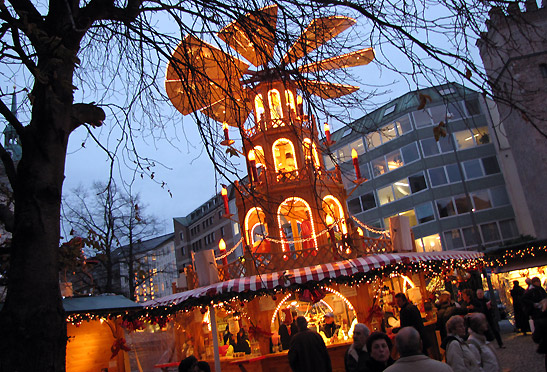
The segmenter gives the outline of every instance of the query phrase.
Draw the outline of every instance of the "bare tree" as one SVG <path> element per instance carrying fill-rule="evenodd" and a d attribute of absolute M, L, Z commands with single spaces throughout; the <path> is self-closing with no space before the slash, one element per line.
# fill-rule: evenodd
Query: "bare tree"
<path fill-rule="evenodd" d="M 64 371 L 66 328 L 58 281 L 58 257 L 61 199 L 67 146 L 70 134 L 79 128 L 88 133 L 89 142 L 94 142 L 108 153 L 112 161 L 111 174 L 124 165 L 132 165 L 141 176 L 154 177 L 153 159 L 141 157 L 135 146 L 137 138 L 178 140 L 166 137 L 165 129 L 179 114 L 165 107 L 166 97 L 161 86 L 165 62 L 176 59 L 204 83 L 218 84 L 184 56 L 171 57 L 171 52 L 181 39 L 189 35 L 215 43 L 214 34 L 233 20 L 268 4 L 261 1 L 164 1 L 52 0 L 47 3 L 34 4 L 27 0 L 11 0 L 0 5 L 0 60 L 5 78 L 15 80 L 29 91 L 25 106 L 27 111 L 16 118 L 0 99 L 0 113 L 15 129 L 22 142 L 22 158 L 16 168 L 5 148 L 0 147 L 0 155 L 15 196 L 15 207 L 7 299 L 1 313 L 0 371 Z M 302 56 L 303 62 L 312 63 L 339 52 L 370 46 L 376 47 L 376 66 L 393 71 L 410 86 L 418 86 L 435 81 L 460 80 L 490 96 L 484 73 L 470 55 L 470 41 L 481 32 L 490 6 L 498 3 L 479 0 L 463 1 L 447 0 L 429 1 L 308 1 L 277 1 L 280 15 L 274 44 L 286 52 L 314 18 L 335 14 L 357 17 L 364 27 L 341 38 L 339 44 L 319 45 Z M 299 86 L 308 105 L 308 111 L 319 118 L 344 120 L 352 108 L 367 109 L 366 99 L 389 88 L 390 81 L 381 86 L 368 85 L 369 96 L 359 95 L 354 99 L 340 98 L 335 107 L 313 99 L 312 90 L 303 83 Z M 234 170 L 239 164 L 216 146 L 220 139 L 217 123 L 196 111 L 195 118 L 206 150 L 219 174 L 231 180 L 239 175 Z M 282 74 L 284 78 L 299 82 L 304 74 L 292 62 L 276 60 L 268 61 L 268 71 Z M 351 77 L 338 70 L 311 72 L 313 79 L 347 83 Z M 220 88 L 228 103 L 237 104 L 241 98 L 229 85 Z M 259 18 L 242 31 L 250 34 L 257 24 L 267 30 L 273 26 Z M 366 86 L 366 78 L 353 76 L 361 86 Z M 163 28 L 167 23 L 179 28 L 174 32 Z M 229 55 L 236 54 L 224 45 L 218 45 Z M 195 92 L 194 86 L 182 86 L 189 93 Z M 107 110 L 109 114 L 108 126 L 103 126 Z M 238 123 L 239 131 L 244 132 L 244 123 Z M 226 72 L 237 72 L 232 64 Z M 187 77 L 178 70 L 179 80 Z"/>
<path fill-rule="evenodd" d="M 139 261 L 138 248 L 142 241 L 149 239 L 157 234 L 159 224 L 153 216 L 148 216 L 140 201 L 139 195 L 133 195 L 129 192 L 121 191 L 112 180 L 108 184 L 96 182 L 90 190 L 80 187 L 75 190 L 65 199 L 63 211 L 64 224 L 71 229 L 71 235 L 84 237 L 86 255 L 99 264 L 92 270 L 93 280 L 90 288 L 80 288 L 92 293 L 123 293 L 121 278 L 125 278 L 129 286 L 129 295 L 133 300 L 135 288 L 142 280 L 149 277 Z"/>

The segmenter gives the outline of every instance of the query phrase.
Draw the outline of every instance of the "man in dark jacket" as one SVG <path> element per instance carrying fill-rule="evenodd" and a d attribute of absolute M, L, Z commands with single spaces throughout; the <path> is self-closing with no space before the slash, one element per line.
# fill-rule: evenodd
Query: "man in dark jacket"
<path fill-rule="evenodd" d="M 366 370 L 366 364 L 369 358 L 369 354 L 366 345 L 367 339 L 370 334 L 370 329 L 364 324 L 358 323 L 354 326 L 353 337 L 353 343 L 347 350 L 344 358 L 345 370 L 347 372 L 361 372 Z"/>
<path fill-rule="evenodd" d="M 293 372 L 332 372 L 331 360 L 322 337 L 318 333 L 307 328 L 307 321 L 305 317 L 299 316 L 296 320 L 299 331 L 292 339 L 290 348 L 288 354 L 289 363 Z"/>
<path fill-rule="evenodd" d="M 524 288 L 520 286 L 519 282 L 516 279 L 513 283 L 513 287 L 510 292 L 511 296 L 513 300 L 513 305 L 515 321 L 515 328 L 521 332 L 525 335 L 530 331 L 530 327 L 528 317 L 524 308 L 524 305 L 522 301 L 522 298 L 525 292 Z"/>
<path fill-rule="evenodd" d="M 476 292 L 476 299 L 477 307 L 476 311 L 484 314 L 487 320 L 489 329 L 488 330 L 486 336 L 489 341 L 493 340 L 495 338 L 498 344 L 499 348 L 504 348 L 503 342 L 499 330 L 499 326 L 495 320 L 494 315 L 491 308 L 491 302 L 485 298 L 483 290 L 479 288 Z"/>
<path fill-rule="evenodd" d="M 429 341 L 426 334 L 425 329 L 420 311 L 416 306 L 409 302 L 406 296 L 402 293 L 395 294 L 395 298 L 397 305 L 400 309 L 400 328 L 408 327 L 412 327 L 416 329 L 420 335 L 422 341 L 423 351 L 427 356 L 427 350 L 430 345 Z"/>

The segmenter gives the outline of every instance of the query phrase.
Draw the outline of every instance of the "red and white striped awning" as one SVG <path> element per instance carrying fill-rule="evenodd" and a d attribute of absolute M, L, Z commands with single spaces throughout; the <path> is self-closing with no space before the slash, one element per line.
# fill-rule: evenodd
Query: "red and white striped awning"
<path fill-rule="evenodd" d="M 235 297 L 242 292 L 265 292 L 284 288 L 295 287 L 311 282 L 320 282 L 341 277 L 348 277 L 365 273 L 378 268 L 399 263 L 423 262 L 427 261 L 472 260 L 482 258 L 484 253 L 465 251 L 447 251 L 445 252 L 397 253 L 379 254 L 302 268 L 288 270 L 281 272 L 244 277 L 221 282 L 164 297 L 146 302 L 142 305 L 149 308 L 171 306 L 179 306 L 184 307 L 197 305 L 200 299 L 226 298 Z"/>

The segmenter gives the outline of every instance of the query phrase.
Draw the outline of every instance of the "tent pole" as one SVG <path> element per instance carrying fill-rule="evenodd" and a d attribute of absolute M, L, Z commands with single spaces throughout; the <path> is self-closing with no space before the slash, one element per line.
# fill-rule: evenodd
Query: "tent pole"
<path fill-rule="evenodd" d="M 221 372 L 220 360 L 219 351 L 218 334 L 216 318 L 215 310 L 213 305 L 211 304 L 209 307 L 212 334 L 213 342 L 215 369 L 216 372 Z"/>

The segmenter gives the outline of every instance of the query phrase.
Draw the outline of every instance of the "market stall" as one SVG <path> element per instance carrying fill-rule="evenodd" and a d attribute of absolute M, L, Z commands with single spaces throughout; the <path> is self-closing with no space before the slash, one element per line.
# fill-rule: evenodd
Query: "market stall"
<path fill-rule="evenodd" d="M 288 314 L 307 316 L 311 328 L 317 330 L 325 337 L 334 366 L 342 367 L 343 353 L 351 341 L 352 325 L 357 322 L 366 323 L 372 330 L 383 330 L 389 333 L 392 327 L 397 327 L 398 310 L 393 303 L 394 293 L 404 292 L 419 308 L 427 326 L 436 323 L 434 308 L 428 301 L 432 289 L 428 289 L 429 278 L 441 276 L 458 268 L 465 270 L 474 268 L 482 262 L 481 252 L 448 252 L 420 253 L 395 253 L 374 255 L 309 267 L 229 280 L 164 297 L 145 303 L 147 318 L 165 317 L 176 324 L 174 328 L 185 331 L 179 335 L 177 348 L 182 351 L 192 344 L 191 353 L 202 359 L 213 361 L 213 337 L 217 337 L 219 346 L 226 344 L 224 337 L 227 333 L 236 335 L 241 327 L 247 336 L 250 348 L 250 354 L 230 353 L 220 347 L 222 371 L 250 363 L 254 365 L 252 370 L 268 369 L 287 364 L 286 352 L 280 345 L 280 330 Z M 328 337 L 323 330 L 326 313 L 332 313 L 337 329 L 336 335 Z M 210 310 L 215 310 L 218 334 L 212 335 Z M 188 356 L 186 351 L 180 358 Z"/>

